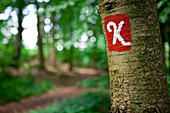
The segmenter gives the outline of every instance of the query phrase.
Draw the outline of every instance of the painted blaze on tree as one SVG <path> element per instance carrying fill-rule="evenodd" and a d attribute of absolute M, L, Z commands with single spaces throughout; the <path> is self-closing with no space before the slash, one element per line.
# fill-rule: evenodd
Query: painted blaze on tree
<path fill-rule="evenodd" d="M 169 100 L 168 87 L 166 77 L 163 51 L 161 38 L 159 25 L 157 17 L 157 9 L 155 0 L 98 0 L 99 6 L 99 13 L 101 17 L 103 31 L 105 38 L 106 47 L 107 53 L 108 64 L 110 79 L 111 113 L 170 113 L 170 105 Z"/>
<path fill-rule="evenodd" d="M 125 14 L 117 14 L 119 15 L 115 15 L 107 16 L 105 18 L 105 25 L 107 37 L 108 43 L 108 47 L 109 51 L 129 51 L 131 49 L 130 44 L 131 46 L 131 41 L 130 26 L 129 17 Z"/>

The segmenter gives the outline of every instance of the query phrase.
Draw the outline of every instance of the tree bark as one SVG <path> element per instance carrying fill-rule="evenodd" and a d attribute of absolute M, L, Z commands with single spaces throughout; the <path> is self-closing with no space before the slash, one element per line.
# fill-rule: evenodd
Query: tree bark
<path fill-rule="evenodd" d="M 39 59 L 40 67 L 41 69 L 45 69 L 44 62 L 43 46 L 43 42 L 42 41 L 44 33 L 44 26 L 43 22 L 44 20 L 44 16 L 39 16 L 41 15 L 37 14 L 37 19 L 38 23 L 37 21 L 38 33 L 38 41 L 39 55 Z M 39 6 L 39 5 L 37 1 L 36 0 L 37 10 L 38 12 Z"/>
<path fill-rule="evenodd" d="M 101 17 L 103 31 L 105 38 L 109 70 L 110 78 L 111 105 L 111 112 L 114 113 L 134 112 L 159 113 L 170 113 L 169 99 L 168 88 L 165 70 L 164 57 L 163 53 L 162 44 L 159 25 L 157 17 L 156 0 L 98 0 L 99 6 L 99 13 Z M 111 51 L 111 53 L 108 49 L 108 45 L 104 18 L 109 15 L 115 15 L 118 14 L 127 14 L 130 19 L 130 27 L 132 42 L 130 51 L 121 51 L 123 52 Z"/>

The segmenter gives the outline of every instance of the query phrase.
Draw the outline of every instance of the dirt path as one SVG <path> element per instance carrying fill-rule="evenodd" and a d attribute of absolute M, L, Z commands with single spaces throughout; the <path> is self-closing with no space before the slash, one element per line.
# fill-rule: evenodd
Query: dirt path
<path fill-rule="evenodd" d="M 43 71 L 34 70 L 35 78 L 38 81 L 45 80 L 49 80 L 53 82 L 54 83 L 56 87 L 55 89 L 50 91 L 43 94 L 38 95 L 30 97 L 23 99 L 20 101 L 16 102 L 12 102 L 2 105 L 0 105 L 0 113 L 21 113 L 34 109 L 38 109 L 43 108 L 57 100 L 58 101 L 59 101 L 65 98 L 75 97 L 79 95 L 88 91 L 90 90 L 88 89 L 86 89 L 77 87 L 73 87 L 73 83 L 74 84 L 79 81 L 86 79 L 90 79 L 106 73 L 105 71 L 87 68 L 74 68 L 72 72 L 69 72 L 65 71 L 64 73 L 57 73 L 57 72 L 50 74 Z"/>
<path fill-rule="evenodd" d="M 49 104 L 50 104 L 57 100 L 59 101 L 65 98 L 74 97 L 79 95 L 83 93 L 88 91 L 88 89 L 79 88 L 75 87 L 64 87 L 60 88 L 56 88 L 56 89 L 40 95 L 35 96 L 28 98 L 22 99 L 21 101 L 17 102 L 13 102 L 0 106 L 0 113 L 24 113 L 22 112 L 27 111 L 31 109 L 38 109 L 43 108 Z"/>

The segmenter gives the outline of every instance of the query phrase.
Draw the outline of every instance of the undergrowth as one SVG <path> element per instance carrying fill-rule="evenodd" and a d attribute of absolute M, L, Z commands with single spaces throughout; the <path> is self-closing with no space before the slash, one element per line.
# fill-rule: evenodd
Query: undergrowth
<path fill-rule="evenodd" d="M 14 77 L 16 78 L 0 73 L 0 104 L 6 103 L 7 102 L 20 100 L 21 98 L 31 96 L 33 95 L 42 93 L 47 91 L 52 88 L 53 88 L 54 85 L 53 84 L 51 81 L 47 81 L 47 80 L 39 82 L 35 82 L 34 78 L 32 76 L 22 77 Z"/>
<path fill-rule="evenodd" d="M 73 85 L 76 86 L 80 86 L 84 88 L 96 87 L 103 88 L 109 88 L 110 87 L 109 78 L 109 74 L 104 74 L 106 75 L 103 75 L 93 79 L 89 79 L 78 82 L 75 84 Z"/>
<path fill-rule="evenodd" d="M 95 113 L 108 113 L 110 109 L 110 101 L 109 90 L 104 89 L 100 89 L 98 90 L 94 90 L 82 95 L 75 98 L 69 98 L 62 101 L 58 103 L 59 102 L 56 102 L 49 106 L 44 109 L 36 110 L 31 111 L 30 113 Z"/>
<path fill-rule="evenodd" d="M 82 95 L 75 98 L 68 98 L 60 102 L 56 102 L 53 104 L 49 106 L 44 109 L 36 110 L 29 112 L 32 113 L 108 113 L 110 109 L 110 103 L 109 80 L 109 76 L 110 75 L 107 74 L 103 75 L 93 79 L 84 80 L 76 83 L 74 86 L 81 86 L 85 88 L 94 87 L 98 87 L 98 89 L 95 89 L 87 93 Z"/>

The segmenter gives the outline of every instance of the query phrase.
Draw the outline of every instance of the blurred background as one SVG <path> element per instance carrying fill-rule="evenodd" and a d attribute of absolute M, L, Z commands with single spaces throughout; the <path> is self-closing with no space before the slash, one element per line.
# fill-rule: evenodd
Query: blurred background
<path fill-rule="evenodd" d="M 104 37 L 101 26 L 101 21 L 98 12 L 98 4 L 97 0 L 1 0 L 0 3 L 0 113 L 21 113 L 25 112 L 38 113 L 59 113 L 94 112 L 108 112 L 110 108 L 109 85 L 109 78 L 107 68 L 107 59 L 105 47 Z M 170 1 L 166 0 L 157 0 L 157 6 L 162 38 L 165 57 L 165 61 L 167 73 L 168 83 L 170 88 L 170 37 L 169 39 L 170 31 Z"/>

